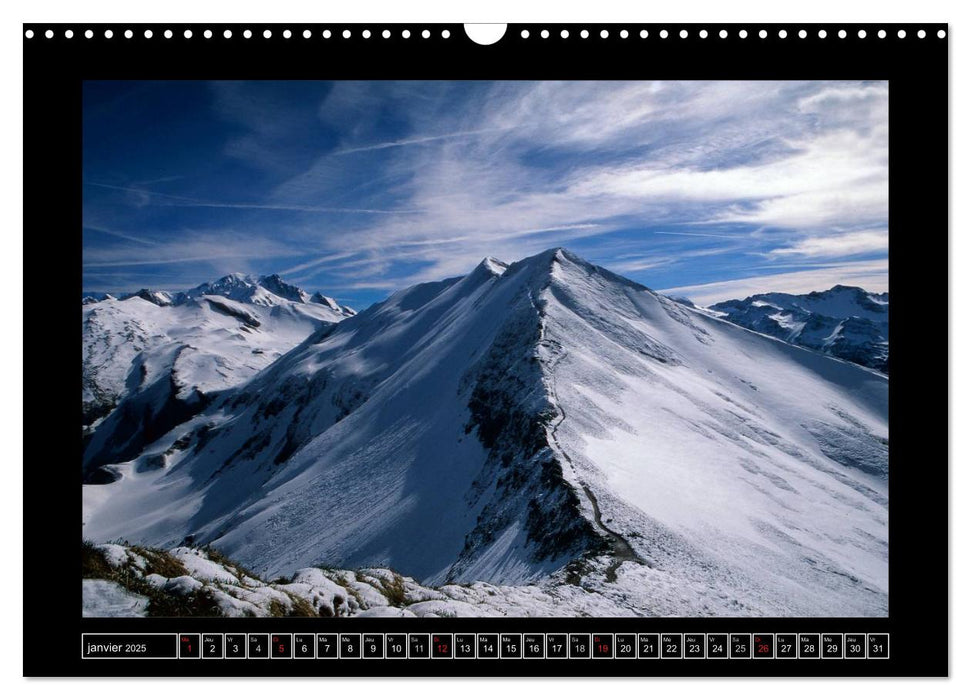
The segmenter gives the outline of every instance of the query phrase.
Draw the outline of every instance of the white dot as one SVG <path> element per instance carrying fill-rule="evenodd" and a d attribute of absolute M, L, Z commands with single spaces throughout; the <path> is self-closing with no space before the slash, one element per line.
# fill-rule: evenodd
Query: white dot
<path fill-rule="evenodd" d="M 803 29 L 798 32 L 798 35 L 800 39 L 805 39 L 808 35 L 807 31 Z"/>
<path fill-rule="evenodd" d="M 410 38 L 411 34 L 409 30 L 406 29 L 402 31 L 402 36 L 405 40 L 406 39 Z"/>
<path fill-rule="evenodd" d="M 385 29 L 382 33 L 382 38 L 386 39 L 390 38 L 391 34 L 390 30 Z"/>
<path fill-rule="evenodd" d="M 171 30 L 165 30 L 163 34 L 164 38 L 168 39 L 172 38 L 173 34 Z"/>
<path fill-rule="evenodd" d="M 580 33 L 580 37 L 584 39 L 588 38 L 589 36 L 589 32 L 587 29 L 583 29 Z"/>
<path fill-rule="evenodd" d="M 150 30 L 145 30 L 144 35 L 145 38 L 148 39 L 152 38 L 153 34 L 154 33 Z"/>
<path fill-rule="evenodd" d="M 28 39 L 32 39 L 34 36 L 34 31 L 29 29 L 25 31 L 25 37 Z"/>
<path fill-rule="evenodd" d="M 93 30 L 88 29 L 90 30 L 86 30 L 84 34 L 85 38 L 89 39 L 93 38 L 94 34 Z"/>
<path fill-rule="evenodd" d="M 902 39 L 906 37 L 906 33 L 907 34 L 905 30 L 902 29 L 898 31 L 898 38 Z"/>
<path fill-rule="evenodd" d="M 922 39 L 926 37 L 926 31 L 922 29 L 917 32 L 917 34 L 918 38 Z"/>
<path fill-rule="evenodd" d="M 826 30 L 822 29 L 818 31 L 818 37 L 821 39 L 825 39 L 827 35 L 827 34 Z"/>
<path fill-rule="evenodd" d="M 129 29 L 124 32 L 124 34 L 125 38 L 130 39 L 133 37 L 133 31 Z"/>
<path fill-rule="evenodd" d="M 252 34 L 251 30 L 247 29 L 243 31 L 243 38 L 248 39 L 252 37 Z"/>
<path fill-rule="evenodd" d="M 858 31 L 858 37 L 862 39 L 867 37 L 867 33 L 865 30 L 862 29 Z"/>
<path fill-rule="evenodd" d="M 310 30 L 304 30 L 302 34 L 302 36 L 306 39 L 307 39 L 311 38 L 312 34 Z"/>
<path fill-rule="evenodd" d="M 883 39 L 888 35 L 884 29 L 880 29 L 877 34 L 878 38 Z"/>
<path fill-rule="evenodd" d="M 624 29 L 620 31 L 620 36 L 623 40 L 624 39 L 628 38 L 629 34 L 628 30 Z"/>
<path fill-rule="evenodd" d="M 768 36 L 768 32 L 764 29 L 759 31 L 759 37 L 764 39 Z"/>
<path fill-rule="evenodd" d="M 74 35 L 73 30 L 67 29 L 64 33 L 65 38 L 69 39 L 73 38 Z"/>
<path fill-rule="evenodd" d="M 708 34 L 707 30 L 702 29 L 699 33 L 699 37 L 703 39 L 707 38 Z"/>
<path fill-rule="evenodd" d="M 209 39 L 212 37 L 213 33 L 210 29 L 206 29 L 203 33 L 204 38 Z"/>
<path fill-rule="evenodd" d="M 608 38 L 609 36 L 609 31 L 605 29 L 600 32 L 600 37 L 604 39 Z"/>
<path fill-rule="evenodd" d="M 187 39 L 191 39 L 193 35 L 191 30 L 187 29 L 184 32 L 184 37 Z"/>
<path fill-rule="evenodd" d="M 723 29 L 724 30 L 720 30 L 719 35 L 720 38 L 723 39 L 727 38 L 728 34 L 727 30 Z"/>
<path fill-rule="evenodd" d="M 49 39 L 53 38 L 54 34 L 54 32 L 50 29 L 45 32 L 45 37 Z"/>
<path fill-rule="evenodd" d="M 846 38 L 847 34 L 846 30 L 841 29 L 838 33 L 839 38 L 842 39 Z"/>
<path fill-rule="evenodd" d="M 263 31 L 263 37 L 266 39 L 270 39 L 272 36 L 272 31 L 268 29 Z"/>
<path fill-rule="evenodd" d="M 569 37 L 569 31 L 565 29 L 560 32 L 561 38 L 565 39 Z"/>
<path fill-rule="evenodd" d="M 431 34 L 429 30 L 428 31 L 427 29 L 422 31 L 422 38 L 426 39 L 430 38 Z"/>
<path fill-rule="evenodd" d="M 660 38 L 665 40 L 668 36 L 668 32 L 666 29 L 662 29 L 659 33 Z"/>
<path fill-rule="evenodd" d="M 442 31 L 442 38 L 447 39 L 450 37 L 450 31 L 446 29 Z"/>
<path fill-rule="evenodd" d="M 747 30 L 743 29 L 739 31 L 739 37 L 743 39 L 747 38 L 748 35 Z"/>
<path fill-rule="evenodd" d="M 521 37 L 526 40 L 530 35 L 528 30 L 524 29 L 521 33 Z"/>
<path fill-rule="evenodd" d="M 541 38 L 545 39 L 549 37 L 549 31 L 545 29 L 543 29 L 540 33 Z"/>
<path fill-rule="evenodd" d="M 325 39 L 329 39 L 330 38 L 332 34 L 330 30 L 324 30 L 322 33 L 322 37 Z"/>
<path fill-rule="evenodd" d="M 778 36 L 783 39 L 787 37 L 787 30 L 783 29 L 779 31 Z"/>
<path fill-rule="evenodd" d="M 228 29 L 223 32 L 223 34 L 224 38 L 229 39 L 232 37 L 232 31 Z"/>
<path fill-rule="evenodd" d="M 292 34 L 291 30 L 287 29 L 285 29 L 282 34 L 285 39 L 287 39 L 291 38 Z"/>
<path fill-rule="evenodd" d="M 640 31 L 640 36 L 643 40 L 644 39 L 648 38 L 649 35 L 648 30 L 644 29 Z"/>
<path fill-rule="evenodd" d="M 684 29 L 682 29 L 679 34 L 680 38 L 685 39 L 688 37 L 688 31 Z"/>
<path fill-rule="evenodd" d="M 940 29 L 937 34 L 938 38 L 942 39 L 946 38 L 947 34 L 947 33 L 944 29 Z"/>
<path fill-rule="evenodd" d="M 365 40 L 371 37 L 371 31 L 367 29 L 366 29 L 362 31 L 362 36 Z"/>
<path fill-rule="evenodd" d="M 347 29 L 345 29 L 342 34 L 343 38 L 348 39 L 351 37 L 351 31 Z"/>

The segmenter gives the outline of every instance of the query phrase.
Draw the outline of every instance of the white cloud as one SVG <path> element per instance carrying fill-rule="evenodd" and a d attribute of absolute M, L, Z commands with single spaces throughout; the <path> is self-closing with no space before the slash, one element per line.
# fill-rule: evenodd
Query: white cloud
<path fill-rule="evenodd" d="M 224 273 L 236 271 L 246 271 L 249 267 L 248 260 L 261 260 L 300 255 L 303 251 L 273 236 L 257 235 L 246 232 L 192 230 L 181 232 L 181 235 L 161 238 L 151 246 L 139 246 L 135 248 L 121 248 L 113 247 L 97 248 L 85 247 L 82 257 L 83 267 L 87 269 L 123 268 L 127 267 L 171 265 L 193 262 L 207 262 L 217 271 Z"/>
<path fill-rule="evenodd" d="M 161 206 L 193 208 L 238 209 L 297 212 L 302 213 L 371 214 L 413 214 L 422 212 L 414 210 L 341 207 L 326 207 L 322 206 L 263 203 L 229 202 L 205 200 L 169 194 L 136 187 L 126 187 L 91 181 L 86 181 L 86 185 L 129 193 L 138 197 L 140 206 L 156 205 Z"/>
<path fill-rule="evenodd" d="M 305 115 L 250 95 L 236 83 L 215 85 L 219 113 L 250 131 L 226 146 L 234 158 L 248 157 L 277 184 L 258 202 L 243 196 L 216 201 L 172 196 L 135 186 L 125 190 L 138 204 L 212 210 L 233 226 L 264 232 L 268 215 L 282 222 L 271 233 L 247 236 L 230 229 L 222 239 L 171 241 L 155 252 L 158 261 L 213 260 L 226 265 L 248 253 L 254 259 L 292 254 L 308 258 L 287 271 L 307 276 L 324 273 L 341 282 L 385 289 L 465 273 L 487 254 L 513 261 L 554 245 L 566 245 L 614 231 L 641 228 L 685 237 L 686 248 L 727 236 L 749 260 L 765 261 L 763 255 L 800 261 L 884 251 L 888 211 L 888 84 L 877 82 L 501 82 L 491 84 L 402 81 L 397 83 L 337 82 L 313 114 L 314 126 L 340 135 L 335 147 L 294 172 L 295 164 L 280 157 L 275 144 L 299 141 Z M 635 258 L 615 259 L 617 271 L 637 272 L 686 258 L 653 240 Z M 86 265 L 146 265 L 151 257 L 132 240 L 129 249 L 86 254 Z M 396 126 L 392 133 L 383 122 L 390 113 Z M 407 264 L 409 273 L 401 273 L 390 261 Z"/>
<path fill-rule="evenodd" d="M 578 197 L 602 196 L 623 198 L 637 202 L 701 202 L 724 207 L 711 218 L 721 222 L 740 222 L 798 228 L 838 224 L 848 225 L 885 220 L 888 213 L 888 172 L 886 148 L 860 138 L 855 131 L 843 130 L 827 134 L 803 136 L 799 141 L 788 141 L 792 153 L 777 160 L 717 169 L 666 167 L 638 164 L 591 173 L 574 183 L 570 190 Z"/>
<path fill-rule="evenodd" d="M 534 232 L 555 229 L 565 233 L 551 244 L 568 243 L 582 226 L 599 226 L 599 230 L 699 222 L 693 230 L 705 234 L 704 225 L 732 223 L 792 230 L 793 239 L 886 224 L 887 214 L 886 84 L 845 83 L 752 83 L 727 81 L 711 83 L 646 82 L 498 83 L 485 95 L 430 118 L 427 101 L 397 103 L 414 126 L 416 149 L 405 139 L 383 149 L 372 170 L 401 207 L 421 213 L 408 217 L 394 216 L 325 237 L 337 249 L 380 248 L 392 255 L 403 245 L 454 237 L 454 243 L 423 248 L 428 273 L 457 274 L 487 254 L 513 259 L 535 252 L 549 237 Z M 280 186 L 276 194 L 283 199 L 319 200 L 331 194 L 347 159 L 325 155 L 305 173 Z M 434 132 L 458 138 L 424 137 Z"/>
<path fill-rule="evenodd" d="M 438 141 L 458 139 L 489 133 L 490 129 L 463 131 L 446 134 L 423 136 L 354 147 L 348 147 L 335 151 L 331 154 L 336 156 L 362 152 L 380 150 L 432 143 Z"/>
<path fill-rule="evenodd" d="M 826 236 L 811 236 L 803 239 L 789 246 L 775 249 L 768 253 L 768 257 L 782 257 L 795 256 L 813 258 L 831 258 L 881 252 L 886 252 L 888 248 L 888 232 L 884 230 L 866 230 Z"/>
<path fill-rule="evenodd" d="M 690 298 L 694 303 L 704 306 L 731 299 L 740 299 L 756 294 L 768 292 L 781 292 L 797 294 L 826 290 L 837 284 L 861 287 L 871 292 L 880 293 L 888 291 L 888 267 L 886 261 L 852 263 L 822 266 L 807 270 L 737 279 L 658 290 L 667 295 Z"/>

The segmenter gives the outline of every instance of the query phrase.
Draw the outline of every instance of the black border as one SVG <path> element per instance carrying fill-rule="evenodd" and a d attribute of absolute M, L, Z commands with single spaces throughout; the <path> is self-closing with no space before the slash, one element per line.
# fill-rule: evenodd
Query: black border
<path fill-rule="evenodd" d="M 948 414 L 943 392 L 930 392 L 946 384 L 948 180 L 948 40 L 936 37 L 947 25 L 696 24 L 652 25 L 510 25 L 502 41 L 485 47 L 468 40 L 461 25 L 375 25 L 257 24 L 23 25 L 35 35 L 24 39 L 24 373 L 33 380 L 24 400 L 24 674 L 30 676 L 402 676 L 525 676 L 940 676 L 948 674 Z M 48 304 L 43 316 L 31 312 L 37 288 L 61 290 L 68 301 L 81 289 L 81 83 L 87 79 L 869 79 L 890 81 L 890 284 L 894 299 L 891 423 L 890 618 L 742 618 L 341 620 L 259 619 L 81 619 L 75 563 L 81 519 L 77 485 L 70 475 L 79 461 L 77 353 L 65 352 L 78 320 L 75 304 Z M 81 660 L 78 643 L 82 632 L 137 632 L 734 632 L 890 632 L 890 660 L 364 660 L 167 661 Z M 77 530 L 51 528 L 60 517 L 77 524 Z"/>

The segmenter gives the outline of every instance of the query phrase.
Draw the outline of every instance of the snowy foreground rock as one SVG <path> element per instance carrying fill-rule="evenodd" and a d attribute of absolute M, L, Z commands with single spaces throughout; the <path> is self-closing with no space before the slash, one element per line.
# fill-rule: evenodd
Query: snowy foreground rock
<path fill-rule="evenodd" d="M 296 575 L 292 583 L 251 585 L 269 595 L 303 594 L 315 610 L 328 601 L 298 586 L 355 590 L 373 566 L 405 573 L 425 598 L 391 608 L 416 614 L 447 602 L 452 614 L 881 616 L 888 611 L 888 377 L 884 374 L 746 329 L 632 282 L 560 248 L 507 265 L 490 257 L 466 276 L 410 287 L 351 317 L 322 327 L 248 380 L 218 393 L 205 407 L 105 468 L 117 477 L 110 483 L 88 483 L 83 490 L 83 537 L 95 542 L 128 541 L 169 550 L 182 545 L 215 547 L 268 581 Z M 270 603 L 254 603 L 246 581 L 226 595 L 265 611 Z M 355 570 L 358 574 L 318 573 L 320 564 Z M 378 598 L 361 605 L 363 613 L 387 606 Z"/>
<path fill-rule="evenodd" d="M 623 590 L 630 582 L 650 587 L 652 577 L 642 572 L 637 581 L 625 581 L 626 572 L 617 578 L 620 583 L 605 584 L 601 573 L 578 578 L 575 584 L 566 583 L 567 574 L 552 577 L 541 585 L 499 586 L 483 582 L 427 587 L 388 569 L 376 568 L 356 570 L 305 568 L 284 579 L 268 583 L 211 550 L 181 547 L 168 551 L 113 544 L 88 546 L 88 556 L 99 559 L 94 570 L 85 571 L 86 576 L 109 576 L 83 579 L 83 616 L 108 617 L 131 617 L 176 614 L 188 616 L 433 617 L 631 616 L 674 615 L 694 591 L 686 591 L 676 600 L 655 599 L 650 607 L 638 607 Z M 724 597 L 710 601 L 712 614 L 744 613 L 738 602 Z"/>

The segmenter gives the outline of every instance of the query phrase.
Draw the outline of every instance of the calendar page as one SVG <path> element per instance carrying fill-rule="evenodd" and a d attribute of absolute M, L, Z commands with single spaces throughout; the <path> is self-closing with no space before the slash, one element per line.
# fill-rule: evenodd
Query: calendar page
<path fill-rule="evenodd" d="M 920 587 L 946 587 L 946 512 L 946 405 L 926 391 L 947 339 L 947 25 L 494 25 L 294 25 L 25 25 L 25 249 L 28 262 L 47 255 L 52 234 L 61 244 L 59 290 L 28 323 L 44 341 L 26 359 L 50 385 L 44 413 L 26 412 L 28 500 L 57 498 L 54 527 L 66 553 L 80 546 L 81 577 L 72 569 L 56 579 L 83 643 L 64 671 L 241 674 L 417 673 L 454 674 L 493 664 L 499 674 L 806 674 L 810 658 L 832 675 L 934 674 L 946 663 L 923 657 L 902 637 L 920 617 L 945 625 L 946 604 Z M 908 572 L 917 560 L 930 575 L 918 586 Z"/>

